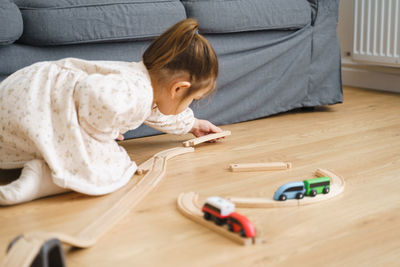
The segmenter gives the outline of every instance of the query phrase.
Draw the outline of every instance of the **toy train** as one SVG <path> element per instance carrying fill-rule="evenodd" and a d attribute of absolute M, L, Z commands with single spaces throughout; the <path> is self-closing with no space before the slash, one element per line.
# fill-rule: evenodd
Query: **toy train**
<path fill-rule="evenodd" d="M 238 233 L 243 237 L 256 237 L 256 231 L 254 226 L 248 218 L 236 212 L 234 203 L 220 197 L 214 196 L 206 199 L 205 203 L 202 208 L 203 215 L 206 220 L 213 220 L 215 224 L 222 226 L 222 225 L 227 224 L 229 230 L 233 232 Z"/>
<path fill-rule="evenodd" d="M 314 197 L 318 194 L 328 194 L 330 190 L 330 177 L 320 177 L 318 178 L 310 179 L 300 182 L 293 182 L 285 184 L 278 188 L 274 195 L 274 200 L 284 201 L 287 199 L 301 199 L 305 196 L 309 196 Z"/>

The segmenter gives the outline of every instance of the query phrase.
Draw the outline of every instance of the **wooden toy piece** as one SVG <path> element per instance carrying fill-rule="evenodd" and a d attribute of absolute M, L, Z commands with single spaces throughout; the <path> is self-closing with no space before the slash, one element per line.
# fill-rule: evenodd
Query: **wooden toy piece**
<path fill-rule="evenodd" d="M 227 199 L 233 202 L 237 207 L 242 208 L 270 208 L 291 207 L 295 207 L 299 206 L 298 202 L 297 200 L 285 201 L 276 201 L 271 198 L 261 198 L 239 197 L 227 197 Z"/>
<path fill-rule="evenodd" d="M 323 176 L 329 177 L 331 179 L 330 186 L 330 192 L 327 194 L 321 194 L 314 197 L 308 197 L 301 200 L 301 205 L 306 205 L 311 204 L 322 201 L 331 199 L 339 195 L 344 192 L 345 187 L 345 183 L 344 179 L 334 173 L 330 171 L 325 169 L 320 168 L 315 171 L 315 175 L 320 177 Z"/>
<path fill-rule="evenodd" d="M 321 194 L 314 197 L 306 197 L 302 199 L 296 199 L 285 201 L 277 201 L 270 198 L 248 198 L 232 197 L 226 198 L 234 203 L 235 203 L 236 207 L 247 208 L 267 208 L 290 207 L 307 205 L 319 203 L 319 202 L 334 198 L 339 195 L 343 192 L 345 187 L 345 183 L 344 179 L 338 176 L 332 172 L 321 168 L 315 171 L 315 176 L 325 176 L 331 178 L 330 189 L 329 194 Z"/>
<path fill-rule="evenodd" d="M 257 171 L 265 171 L 280 170 L 284 170 L 292 168 L 292 164 L 288 162 L 269 162 L 267 163 L 250 163 L 238 164 L 234 163 L 229 165 L 229 169 L 233 172 L 238 172 Z"/>
<path fill-rule="evenodd" d="M 90 224 L 80 231 L 75 235 L 67 235 L 63 233 L 53 232 L 33 232 L 24 234 L 13 246 L 7 254 L 3 262 L 3 267 L 19 266 L 21 267 L 30 266 L 40 247 L 49 239 L 56 238 L 62 242 L 74 247 L 85 248 L 93 246 L 99 239 L 127 214 L 160 182 L 164 176 L 166 171 L 166 161 L 172 157 L 182 154 L 195 151 L 192 147 L 188 148 L 179 147 L 160 152 L 151 158 L 152 166 L 149 168 L 147 164 L 141 168 L 148 170 L 145 176 L 136 183 L 130 183 L 126 186 L 124 195 L 112 204 L 110 206 L 105 213 L 98 217 Z M 33 255 L 31 261 L 27 260 L 21 263 L 20 259 L 22 254 L 26 258 L 30 258 L 24 255 Z"/>
<path fill-rule="evenodd" d="M 337 187 L 335 191 L 340 193 L 344 190 L 345 184 L 345 183 L 344 179 L 338 176 L 334 173 L 330 171 L 325 169 L 320 168 L 315 171 L 315 175 L 318 176 L 325 176 L 331 178 L 331 186 L 333 186 Z"/>
<path fill-rule="evenodd" d="M 301 199 L 305 197 L 306 191 L 303 181 L 299 181 L 297 182 L 293 182 L 287 183 L 279 187 L 274 194 L 274 195 L 273 199 L 277 201 L 277 200 L 281 201 L 285 201 L 288 199 Z"/>
<path fill-rule="evenodd" d="M 182 193 L 178 196 L 177 205 L 178 209 L 183 215 L 197 223 L 202 225 L 214 231 L 235 242 L 242 245 L 248 245 L 257 244 L 263 241 L 258 237 L 254 238 L 244 238 L 234 233 L 233 233 L 222 227 L 218 226 L 211 222 L 207 221 L 203 218 L 203 214 L 200 206 L 198 202 L 198 194 L 192 192 L 187 193 Z"/>
<path fill-rule="evenodd" d="M 18 240 L 9 250 L 8 253 L 1 263 L 1 267 L 13 267 L 18 266 L 25 267 L 31 266 L 31 265 L 45 240 L 41 239 L 27 239 L 23 237 Z"/>
<path fill-rule="evenodd" d="M 305 191 L 306 189 L 305 195 L 308 196 L 314 197 L 318 194 L 328 194 L 330 191 L 330 178 L 328 177 L 317 177 L 319 178 L 308 179 L 304 181 L 303 180 Z"/>
<path fill-rule="evenodd" d="M 207 198 L 202 208 L 203 216 L 205 220 L 212 221 L 216 224 L 221 226 L 227 224 L 229 230 L 233 232 L 238 233 L 243 237 L 248 237 L 252 238 L 256 236 L 255 228 L 252 222 L 245 216 L 235 211 L 235 206 L 232 202 L 217 196 Z"/>
<path fill-rule="evenodd" d="M 66 266 L 65 261 L 62 244 L 58 239 L 54 238 L 47 239 L 46 235 L 30 236 L 29 237 L 20 235 L 11 242 L 7 249 L 7 253 L 8 251 L 15 250 L 24 254 L 18 254 L 11 251 L 11 255 L 17 256 L 19 258 L 6 258 L 1 266 L 39 266 L 43 267 L 56 266 Z M 30 265 L 32 261 L 34 263 L 31 265 Z"/>
<path fill-rule="evenodd" d="M 306 196 L 314 197 L 318 194 L 328 194 L 330 190 L 330 177 L 317 177 L 319 178 L 306 179 L 308 180 L 287 183 L 279 187 L 275 193 L 273 199 L 279 201 L 285 201 L 288 199 L 302 199 Z"/>
<path fill-rule="evenodd" d="M 145 173 L 150 170 L 153 165 L 154 159 L 157 157 L 165 157 L 166 160 L 168 160 L 173 157 L 174 157 L 183 153 L 187 153 L 195 151 L 194 150 L 194 148 L 190 148 L 190 147 L 183 150 L 178 147 L 177 147 L 169 149 L 159 152 L 138 166 L 136 173 L 136 174 L 140 175 Z"/>
<path fill-rule="evenodd" d="M 231 135 L 231 131 L 223 131 L 223 132 L 211 134 L 206 135 L 196 138 L 183 142 L 183 146 L 187 147 L 192 146 L 194 146 L 201 143 L 220 138 Z"/>
<path fill-rule="evenodd" d="M 120 200 L 113 204 L 109 210 L 91 224 L 89 225 L 78 234 L 78 237 L 88 239 L 95 239 L 96 241 L 108 231 L 113 226 L 136 206 L 151 190 L 155 188 L 165 175 L 167 163 L 167 160 L 178 155 L 193 152 L 194 148 L 183 148 L 177 147 L 175 148 L 166 150 L 158 153 L 152 157 L 153 161 L 153 164 L 151 168 L 142 179 L 121 197 Z"/>
<path fill-rule="evenodd" d="M 227 223 L 229 231 L 231 231 L 235 233 L 239 233 L 242 237 L 253 238 L 257 237 L 256 236 L 256 230 L 254 226 L 250 220 L 245 216 L 237 212 L 232 212 L 229 216 L 227 220 Z"/>
<path fill-rule="evenodd" d="M 79 232 L 78 237 L 85 239 L 93 240 L 96 242 L 101 236 L 107 232 L 135 206 L 158 184 L 165 175 L 166 167 L 166 163 L 163 157 L 155 156 L 151 170 L 131 189 L 130 194 L 126 194 L 116 203 L 100 217 L 86 227 L 86 228 Z"/>

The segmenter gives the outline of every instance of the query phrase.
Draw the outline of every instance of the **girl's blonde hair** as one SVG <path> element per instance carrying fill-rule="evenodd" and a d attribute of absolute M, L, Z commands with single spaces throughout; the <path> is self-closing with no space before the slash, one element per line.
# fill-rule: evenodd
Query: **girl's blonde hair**
<path fill-rule="evenodd" d="M 143 55 L 143 62 L 150 73 L 156 73 L 163 81 L 175 73 L 186 72 L 190 77 L 191 86 L 188 95 L 192 94 L 198 90 L 214 84 L 218 75 L 218 60 L 215 52 L 210 43 L 203 36 L 198 33 L 198 23 L 196 19 L 189 18 L 179 22 L 170 28 L 152 42 Z"/>

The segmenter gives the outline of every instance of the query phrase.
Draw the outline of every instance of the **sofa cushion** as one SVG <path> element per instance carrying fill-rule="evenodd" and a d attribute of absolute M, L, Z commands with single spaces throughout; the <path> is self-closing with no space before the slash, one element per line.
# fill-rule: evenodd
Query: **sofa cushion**
<path fill-rule="evenodd" d="M 20 37 L 23 31 L 23 24 L 21 14 L 17 6 L 13 3 L 8 0 L 2 0 L 0 3 L 0 45 L 7 45 L 12 43 Z"/>
<path fill-rule="evenodd" d="M 263 30 L 284 29 L 299 29 L 311 22 L 311 8 L 308 0 L 182 0 L 186 10 L 188 17 L 193 17 L 198 19 L 201 33 L 215 33 L 238 32 Z"/>
<path fill-rule="evenodd" d="M 151 38 L 157 36 L 174 24 L 179 21 L 186 18 L 185 10 L 182 4 L 179 0 L 56 0 L 14 0 L 21 10 L 24 22 L 24 32 L 20 40 L 23 43 L 33 45 L 58 45 L 99 42 L 133 40 Z"/>

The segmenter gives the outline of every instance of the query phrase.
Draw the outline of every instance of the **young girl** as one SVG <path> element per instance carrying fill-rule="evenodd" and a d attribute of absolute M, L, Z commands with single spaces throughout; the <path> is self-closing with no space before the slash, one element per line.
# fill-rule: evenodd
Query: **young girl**
<path fill-rule="evenodd" d="M 143 54 L 143 61 L 138 63 L 103 61 L 88 61 L 70 58 L 52 62 L 40 62 L 20 70 L 10 76 L 0 84 L 0 169 L 23 168 L 20 176 L 16 181 L 0 187 L 0 205 L 11 205 L 71 190 L 90 195 L 100 195 L 112 192 L 125 185 L 136 171 L 136 164 L 130 158 L 124 149 L 116 143 L 115 139 L 123 140 L 122 134 L 129 130 L 137 128 L 143 123 L 163 132 L 175 134 L 193 133 L 196 137 L 222 130 L 208 121 L 195 119 L 192 110 L 188 107 L 192 101 L 204 97 L 213 91 L 218 73 L 218 62 L 215 52 L 207 40 L 199 34 L 197 20 L 187 19 L 173 26 L 155 40 Z"/>

